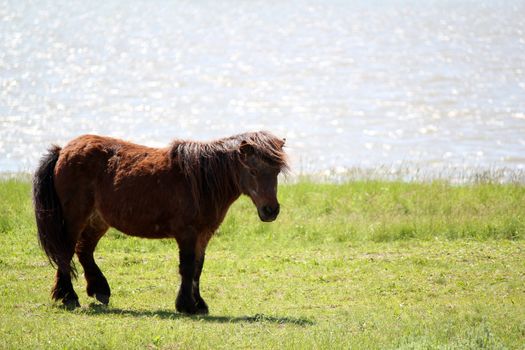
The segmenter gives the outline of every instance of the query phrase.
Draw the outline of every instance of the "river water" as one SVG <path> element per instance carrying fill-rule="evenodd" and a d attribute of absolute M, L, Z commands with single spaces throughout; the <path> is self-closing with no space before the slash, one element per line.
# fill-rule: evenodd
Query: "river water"
<path fill-rule="evenodd" d="M 525 168 L 525 0 L 492 1 L 428 0 L 414 1 L 316 0 L 290 1 L 184 1 L 162 0 L 133 1 L 117 0 L 91 1 L 1 1 L 0 6 L 0 172 L 31 171 L 50 143 L 64 144 L 70 139 L 85 132 L 108 135 L 154 146 L 165 146 L 174 138 L 211 139 L 249 130 L 267 129 L 286 139 L 296 172 L 343 171 L 348 168 L 411 167 L 431 172 L 435 169 L 480 168 L 520 170 Z"/>

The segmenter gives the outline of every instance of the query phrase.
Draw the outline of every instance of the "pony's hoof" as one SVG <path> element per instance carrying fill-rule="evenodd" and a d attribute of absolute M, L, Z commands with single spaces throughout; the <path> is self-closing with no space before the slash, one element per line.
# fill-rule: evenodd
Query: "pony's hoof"
<path fill-rule="evenodd" d="M 177 305 L 176 308 L 178 312 L 189 315 L 193 315 L 198 314 L 198 310 L 196 306 L 181 305 Z"/>
<path fill-rule="evenodd" d="M 208 306 L 207 305 L 201 297 L 199 301 L 198 299 L 196 304 L 197 312 L 195 313 L 202 315 L 207 315 L 209 312 Z"/>
<path fill-rule="evenodd" d="M 207 306 L 203 307 L 198 307 L 196 313 L 196 314 L 203 315 L 207 315 L 209 314 L 209 310 Z"/>
<path fill-rule="evenodd" d="M 78 307 L 80 307 L 80 303 L 79 303 L 78 299 L 62 299 L 63 307 L 68 310 L 73 310 Z"/>
<path fill-rule="evenodd" d="M 198 313 L 198 309 L 196 304 L 194 300 L 183 298 L 177 298 L 176 305 L 176 310 L 181 313 L 190 315 L 194 315 Z"/>
<path fill-rule="evenodd" d="M 109 298 L 111 298 L 107 295 L 101 294 L 95 294 L 95 298 L 101 303 L 105 305 L 108 305 L 109 303 Z"/>
<path fill-rule="evenodd" d="M 100 302 L 105 305 L 108 305 L 109 303 L 110 296 L 105 294 L 95 293 L 95 298 Z"/>

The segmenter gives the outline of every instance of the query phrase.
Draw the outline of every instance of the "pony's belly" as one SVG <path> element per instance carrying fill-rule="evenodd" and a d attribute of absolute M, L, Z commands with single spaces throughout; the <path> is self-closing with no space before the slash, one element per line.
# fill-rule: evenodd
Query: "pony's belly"
<path fill-rule="evenodd" d="M 149 215 L 146 213 L 133 213 L 133 211 L 125 213 L 117 211 L 110 211 L 108 212 L 101 212 L 101 215 L 106 223 L 110 226 L 128 235 L 133 236 L 147 238 L 163 238 L 176 237 L 181 228 L 182 224 L 180 217 L 176 220 L 174 215 L 169 215 L 169 213 L 162 213 L 155 215 Z"/>
<path fill-rule="evenodd" d="M 146 225 L 142 224 L 141 225 L 134 223 L 129 222 L 125 223 L 116 222 L 111 224 L 109 225 L 124 233 L 131 236 L 146 238 L 165 238 L 176 237 L 177 230 L 174 229 L 170 226 L 164 225 L 157 223 L 150 223 Z"/>

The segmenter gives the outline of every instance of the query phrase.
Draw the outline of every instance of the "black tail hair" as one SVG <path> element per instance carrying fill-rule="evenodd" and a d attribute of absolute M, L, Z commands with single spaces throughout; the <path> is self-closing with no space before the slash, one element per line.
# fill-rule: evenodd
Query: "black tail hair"
<path fill-rule="evenodd" d="M 42 158 L 33 178 L 33 201 L 39 242 L 47 256 L 51 264 L 59 269 L 64 273 L 69 273 L 71 276 L 76 277 L 76 269 L 72 260 L 70 253 L 74 248 L 68 234 L 64 221 L 61 204 L 55 189 L 54 180 L 54 171 L 61 149 L 59 146 L 54 145 L 49 149 L 47 154 Z"/>

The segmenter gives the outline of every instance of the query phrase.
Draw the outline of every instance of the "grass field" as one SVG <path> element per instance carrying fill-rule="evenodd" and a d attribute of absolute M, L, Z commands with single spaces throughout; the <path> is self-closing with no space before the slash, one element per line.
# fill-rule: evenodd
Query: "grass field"
<path fill-rule="evenodd" d="M 53 278 L 53 271 L 37 244 L 30 197 L 30 185 L 27 181 L 3 180 L 0 184 L 0 349 L 6 349 L 121 349 L 277 348 L 304 349 L 332 348 L 381 349 L 525 349 L 525 187 L 521 185 L 482 184 L 453 186 L 445 182 L 417 183 L 362 181 L 339 185 L 304 182 L 280 186 L 282 211 L 277 221 L 269 224 L 258 221 L 255 209 L 245 197 L 234 204 L 220 230 L 209 246 L 202 281 L 202 293 L 210 307 L 210 316 L 190 317 L 176 313 L 174 303 L 179 281 L 177 247 L 174 241 L 135 239 L 112 230 L 101 241 L 95 255 L 112 288 L 112 298 L 108 308 L 96 303 L 85 294 L 85 283 L 81 274 L 75 286 L 83 308 L 67 311 L 51 303 L 49 293 Z"/>

